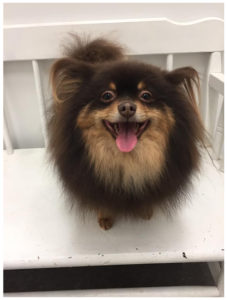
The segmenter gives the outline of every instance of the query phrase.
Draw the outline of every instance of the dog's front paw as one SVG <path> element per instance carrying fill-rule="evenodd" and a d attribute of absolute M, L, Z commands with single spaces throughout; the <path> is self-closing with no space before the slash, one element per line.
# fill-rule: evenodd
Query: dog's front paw
<path fill-rule="evenodd" d="M 113 225 L 113 219 L 109 218 L 106 218 L 102 217 L 104 218 L 100 217 L 102 218 L 98 218 L 98 222 L 101 228 L 105 230 L 109 230 Z"/>

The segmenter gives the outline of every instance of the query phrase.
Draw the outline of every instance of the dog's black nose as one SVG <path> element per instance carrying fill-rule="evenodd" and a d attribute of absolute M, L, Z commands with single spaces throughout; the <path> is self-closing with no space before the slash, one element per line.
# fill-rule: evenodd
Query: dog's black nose
<path fill-rule="evenodd" d="M 119 113 L 124 117 L 128 118 L 127 119 L 131 117 L 135 114 L 136 110 L 136 106 L 133 102 L 129 101 L 125 101 L 125 102 L 120 103 L 118 106 Z"/>

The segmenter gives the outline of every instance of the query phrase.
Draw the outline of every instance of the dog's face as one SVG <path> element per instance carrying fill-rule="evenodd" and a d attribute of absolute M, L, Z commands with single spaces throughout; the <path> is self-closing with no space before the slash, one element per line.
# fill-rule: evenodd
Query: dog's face
<path fill-rule="evenodd" d="M 69 109 L 71 102 L 73 107 L 77 107 L 77 112 L 73 121 L 72 128 L 80 130 L 86 148 L 91 162 L 94 166 L 98 177 L 107 184 L 113 186 L 119 185 L 119 181 L 127 188 L 143 189 L 144 184 L 150 182 L 154 183 L 158 181 L 166 164 L 169 138 L 174 133 L 180 108 L 193 110 L 196 118 L 196 111 L 192 100 L 186 97 L 179 87 L 180 83 L 185 79 L 181 72 L 170 73 L 164 72 L 157 68 L 134 62 L 122 62 L 108 63 L 93 67 L 84 64 L 75 66 L 71 63 L 66 69 L 53 75 L 54 81 L 54 94 L 57 102 L 63 102 L 58 104 L 63 112 L 66 102 Z"/>
<path fill-rule="evenodd" d="M 77 126 L 88 133 L 90 131 L 98 137 L 102 138 L 104 143 L 111 145 L 117 152 L 130 152 L 138 148 L 141 143 L 148 138 L 154 142 L 158 142 L 160 147 L 165 144 L 170 130 L 174 123 L 173 112 L 161 99 L 160 90 L 159 92 L 161 78 L 156 78 L 159 76 L 155 72 L 143 65 L 126 63 L 121 64 L 108 65 L 97 73 L 92 79 L 87 88 L 92 90 L 96 89 L 96 91 L 88 94 L 89 99 L 87 104 L 80 113 L 77 122 Z M 157 79 L 159 82 L 157 86 Z"/>

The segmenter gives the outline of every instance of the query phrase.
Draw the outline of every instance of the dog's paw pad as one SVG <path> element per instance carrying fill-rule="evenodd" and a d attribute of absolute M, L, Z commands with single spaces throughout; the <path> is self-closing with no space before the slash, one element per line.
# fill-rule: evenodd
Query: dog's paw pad
<path fill-rule="evenodd" d="M 109 218 L 100 218 L 99 217 L 98 222 L 101 228 L 105 230 L 109 230 L 112 226 L 113 224 L 113 220 Z"/>

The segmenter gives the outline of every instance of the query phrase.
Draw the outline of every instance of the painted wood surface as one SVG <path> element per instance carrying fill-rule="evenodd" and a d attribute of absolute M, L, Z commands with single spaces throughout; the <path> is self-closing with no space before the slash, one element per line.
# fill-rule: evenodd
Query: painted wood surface
<path fill-rule="evenodd" d="M 218 18 L 208 18 L 192 22 L 182 23 L 172 21 L 165 18 L 159 19 L 143 19 L 107 21 L 85 22 L 54 23 L 4 26 L 4 61 L 18 60 L 49 59 L 60 57 L 62 53 L 61 45 L 70 39 L 67 33 L 75 33 L 80 35 L 84 35 L 88 34 L 92 37 L 108 37 L 124 45 L 127 49 L 128 54 L 160 54 L 194 52 L 206 52 L 223 51 L 224 47 L 224 21 Z"/>

